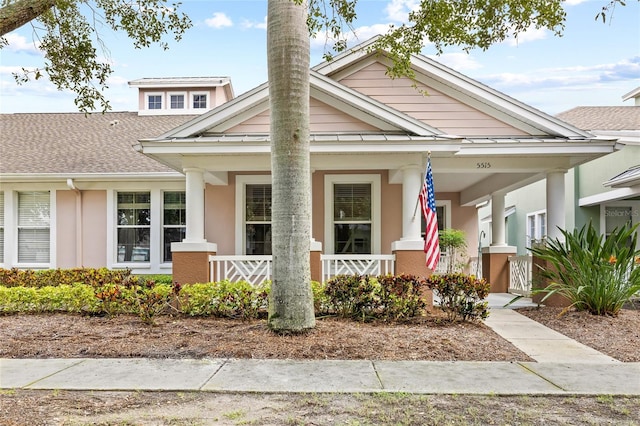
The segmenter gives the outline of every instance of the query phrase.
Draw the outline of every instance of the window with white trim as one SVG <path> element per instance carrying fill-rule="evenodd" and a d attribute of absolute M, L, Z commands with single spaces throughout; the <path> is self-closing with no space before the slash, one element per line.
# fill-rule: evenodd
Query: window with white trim
<path fill-rule="evenodd" d="M 531 248 L 533 243 L 542 241 L 547 236 L 546 229 L 546 211 L 538 211 L 527 215 L 526 222 L 527 229 L 526 230 L 526 247 Z"/>
<path fill-rule="evenodd" d="M 157 110 L 162 109 L 162 95 L 158 94 L 148 94 L 147 97 L 147 109 L 150 110 Z"/>
<path fill-rule="evenodd" d="M 117 192 L 117 263 L 130 262 L 150 262 L 150 257 L 151 209 L 151 197 L 149 192 Z"/>
<path fill-rule="evenodd" d="M 0 191 L 0 264 L 4 264 L 4 243 L 5 237 L 4 226 L 5 228 L 4 221 L 5 214 L 4 211 L 4 193 Z"/>
<path fill-rule="evenodd" d="M 370 254 L 372 250 L 372 188 L 370 183 L 334 183 L 333 188 L 333 212 L 334 254 Z"/>
<path fill-rule="evenodd" d="M 380 204 L 380 175 L 366 175 L 346 174 L 344 175 L 325 175 L 325 249 L 327 253 L 338 254 L 380 254 L 381 229 L 380 222 L 381 211 Z"/>
<path fill-rule="evenodd" d="M 451 227 L 450 222 L 449 224 L 451 214 L 450 213 L 451 204 L 449 200 L 441 202 L 436 201 L 436 211 L 438 227 L 439 232 Z M 425 236 L 426 222 L 420 206 L 418 206 L 416 214 L 420 214 L 421 218 L 421 235 L 424 240 Z"/>
<path fill-rule="evenodd" d="M 186 237 L 186 193 L 183 191 L 165 191 L 163 194 L 163 224 L 162 241 L 163 253 L 162 262 L 172 262 L 171 242 L 181 242 Z"/>
<path fill-rule="evenodd" d="M 50 206 L 51 200 L 49 191 L 34 191 L 32 192 L 18 192 L 18 217 L 17 226 L 18 248 L 18 263 L 49 263 L 50 259 Z"/>
<path fill-rule="evenodd" d="M 169 103 L 170 109 L 184 109 L 185 107 L 185 95 L 183 94 L 170 94 L 169 97 Z"/>
<path fill-rule="evenodd" d="M 269 255 L 272 253 L 271 236 L 271 209 L 272 195 L 271 184 L 247 184 L 245 187 L 245 203 L 244 232 L 245 239 L 244 250 L 245 254 L 250 255 Z"/>
<path fill-rule="evenodd" d="M 619 229 L 625 226 L 632 226 L 640 222 L 640 201 L 630 200 L 623 201 L 611 202 L 601 206 L 601 228 L 604 232 L 605 237 L 607 237 L 617 228 Z M 638 239 L 636 249 L 640 249 L 640 239 Z"/>
<path fill-rule="evenodd" d="M 206 109 L 207 107 L 207 102 L 208 98 L 207 94 L 193 94 L 192 99 L 193 97 L 193 103 L 192 101 L 193 109 Z"/>

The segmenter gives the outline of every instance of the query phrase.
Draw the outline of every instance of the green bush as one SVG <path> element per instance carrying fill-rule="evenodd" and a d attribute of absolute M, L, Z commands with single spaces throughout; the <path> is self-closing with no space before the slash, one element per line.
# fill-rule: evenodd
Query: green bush
<path fill-rule="evenodd" d="M 488 302 L 482 300 L 488 296 L 490 289 L 490 285 L 482 278 L 478 278 L 473 275 L 459 273 L 435 275 L 434 274 L 426 280 L 427 286 L 432 289 L 440 300 L 440 307 L 447 315 L 448 321 L 453 321 L 458 318 L 464 321 L 480 319 L 484 319 L 489 315 L 488 306 Z"/>
<path fill-rule="evenodd" d="M 426 288 L 426 281 L 413 275 L 404 274 L 395 276 L 390 274 L 376 277 L 380 287 L 380 298 L 383 309 L 381 313 L 382 317 L 395 320 L 412 318 L 421 315 L 427 306 L 424 296 L 424 292 Z"/>
<path fill-rule="evenodd" d="M 343 318 L 350 318 L 364 320 L 372 319 L 377 316 L 377 312 L 381 307 L 379 284 L 374 277 L 366 275 L 337 275 L 326 282 L 325 287 L 325 292 L 328 311 Z"/>
<path fill-rule="evenodd" d="M 86 313 L 95 312 L 99 310 L 99 302 L 96 298 L 92 287 L 82 284 L 65 285 L 58 286 L 48 286 L 39 288 L 27 287 L 0 287 L 0 313 L 57 312 Z"/>
<path fill-rule="evenodd" d="M 327 313 L 334 314 L 340 317 L 356 319 L 365 321 L 374 319 L 395 320 L 406 319 L 422 315 L 426 307 L 424 292 L 426 288 L 424 280 L 414 276 L 406 275 L 381 275 L 376 277 L 365 275 L 338 275 L 327 281 L 324 287 L 324 304 Z"/>
<path fill-rule="evenodd" d="M 86 284 L 91 286 L 98 287 L 107 284 L 119 284 L 124 282 L 131 277 L 131 270 L 112 270 L 105 268 L 83 268 L 61 269 L 37 270 L 20 270 L 16 268 L 11 269 L 0 269 L 0 286 L 9 287 L 30 287 L 39 288 L 48 286 L 71 285 L 78 283 Z"/>
<path fill-rule="evenodd" d="M 179 308 L 182 313 L 194 316 L 211 316 L 248 319 L 257 318 L 266 313 L 268 302 L 268 284 L 254 286 L 244 281 L 233 283 L 227 280 L 218 282 L 191 284 L 182 287 L 179 294 Z"/>
<path fill-rule="evenodd" d="M 640 250 L 636 250 L 638 226 L 617 228 L 606 238 L 598 233 L 590 222 L 578 230 L 571 232 L 561 230 L 564 240 L 549 240 L 545 246 L 530 248 L 534 255 L 548 262 L 549 266 L 540 270 L 541 276 L 551 282 L 545 289 L 537 289 L 533 292 L 545 294 L 541 303 L 554 294 L 562 295 L 570 301 L 570 306 L 578 310 L 585 310 L 596 315 L 616 315 L 625 303 L 640 291 Z"/>

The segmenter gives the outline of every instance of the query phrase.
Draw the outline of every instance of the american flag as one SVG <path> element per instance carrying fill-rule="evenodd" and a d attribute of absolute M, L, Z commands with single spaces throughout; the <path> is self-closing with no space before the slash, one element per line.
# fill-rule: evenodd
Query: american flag
<path fill-rule="evenodd" d="M 436 269 L 440 256 L 437 216 L 432 173 L 430 158 L 428 158 L 424 182 L 419 197 L 426 224 L 425 231 L 425 238 L 424 251 L 426 254 L 426 266 L 433 271 Z"/>

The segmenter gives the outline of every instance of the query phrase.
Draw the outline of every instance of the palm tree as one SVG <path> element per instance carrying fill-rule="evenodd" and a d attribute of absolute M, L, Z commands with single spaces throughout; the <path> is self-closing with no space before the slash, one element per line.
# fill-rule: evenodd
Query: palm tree
<path fill-rule="evenodd" d="M 310 205 L 309 102 L 309 82 L 310 42 L 307 24 L 307 3 L 303 0 L 268 0 L 267 42 L 270 109 L 270 126 L 272 181 L 272 234 L 273 276 L 269 307 L 269 326 L 275 331 L 298 332 L 315 327 L 315 318 L 311 286 L 309 254 L 310 248 Z"/>

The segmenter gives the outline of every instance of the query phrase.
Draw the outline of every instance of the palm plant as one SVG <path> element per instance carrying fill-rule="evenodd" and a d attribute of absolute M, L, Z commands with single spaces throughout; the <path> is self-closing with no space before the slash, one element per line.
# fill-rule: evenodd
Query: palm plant
<path fill-rule="evenodd" d="M 549 240 L 546 245 L 531 248 L 532 254 L 546 261 L 548 266 L 541 269 L 541 276 L 549 280 L 550 284 L 546 288 L 533 291 L 537 293 L 546 293 L 541 303 L 554 294 L 562 295 L 571 302 L 570 306 L 578 310 L 586 310 L 595 315 L 616 315 L 625 303 L 640 291 L 640 250 L 637 250 L 637 225 L 617 228 L 606 238 L 598 233 L 590 223 L 572 232 L 561 230 L 564 240 L 557 239 Z"/>

